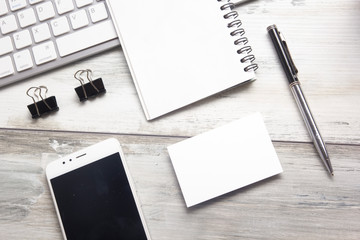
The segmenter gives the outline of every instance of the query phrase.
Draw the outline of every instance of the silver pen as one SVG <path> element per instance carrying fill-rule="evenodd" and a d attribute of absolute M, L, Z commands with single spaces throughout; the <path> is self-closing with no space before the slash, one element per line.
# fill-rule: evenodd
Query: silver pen
<path fill-rule="evenodd" d="M 307 103 L 304 95 L 301 89 L 299 80 L 297 76 L 298 71 L 291 57 L 288 47 L 284 38 L 275 25 L 270 25 L 267 29 L 273 43 L 289 82 L 289 86 L 298 106 L 311 138 L 319 154 L 329 173 L 334 176 L 333 170 L 327 150 L 324 142 L 321 136 L 318 128 L 312 115 L 309 107 Z"/>

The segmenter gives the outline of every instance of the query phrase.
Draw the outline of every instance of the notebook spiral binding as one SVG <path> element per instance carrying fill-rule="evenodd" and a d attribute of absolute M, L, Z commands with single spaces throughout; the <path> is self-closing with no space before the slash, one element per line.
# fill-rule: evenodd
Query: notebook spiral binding
<path fill-rule="evenodd" d="M 232 10 L 236 6 L 230 1 L 232 0 L 216 0 L 219 2 L 227 2 L 221 6 L 220 9 L 224 11 L 227 10 L 228 12 L 224 15 L 223 15 L 225 19 L 229 19 L 230 21 L 232 18 L 232 21 L 228 23 L 227 27 L 230 28 L 235 28 L 235 30 L 231 31 L 230 35 L 233 37 L 240 36 L 240 37 L 235 40 L 234 44 L 238 46 L 241 46 L 241 48 L 237 50 L 238 55 L 239 54 L 247 54 L 246 56 L 240 59 L 241 64 L 242 63 L 247 63 L 245 62 L 251 63 L 243 69 L 247 72 L 250 71 L 255 71 L 258 69 L 258 65 L 255 63 L 253 63 L 255 59 L 255 55 L 251 54 L 252 50 L 251 46 L 247 45 L 248 43 L 248 39 L 242 35 L 246 34 L 244 28 L 241 28 L 242 22 L 238 19 L 238 15 L 237 11 Z"/>

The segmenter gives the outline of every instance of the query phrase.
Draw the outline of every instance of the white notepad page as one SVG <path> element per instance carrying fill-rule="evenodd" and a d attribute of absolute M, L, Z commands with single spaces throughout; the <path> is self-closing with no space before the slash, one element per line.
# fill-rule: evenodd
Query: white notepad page
<path fill-rule="evenodd" d="M 113 18 L 117 27 L 117 32 L 147 119 L 152 119 L 219 92 L 247 81 L 255 79 L 255 74 L 251 72 L 244 72 L 244 68 L 250 63 L 241 63 L 240 59 L 245 55 L 238 55 L 237 50 L 243 46 L 235 46 L 234 41 L 239 38 L 230 36 L 230 32 L 236 29 L 226 27 L 231 20 L 222 17 L 231 10 L 223 11 L 219 8 L 226 3 L 215 0 L 182 0 L 178 1 L 156 0 L 108 0 Z"/>
<path fill-rule="evenodd" d="M 280 173 L 283 171 L 260 113 L 256 113 L 230 123 L 226 125 L 172 145 L 167 148 L 182 192 L 187 206 L 187 208 L 213 198 Z"/>

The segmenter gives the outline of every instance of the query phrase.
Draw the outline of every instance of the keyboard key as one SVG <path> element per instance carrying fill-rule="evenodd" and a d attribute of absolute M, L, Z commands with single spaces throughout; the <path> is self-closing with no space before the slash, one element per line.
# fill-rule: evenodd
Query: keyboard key
<path fill-rule="evenodd" d="M 35 4 L 44 0 L 29 0 L 30 5 L 31 4 Z"/>
<path fill-rule="evenodd" d="M 6 34 L 17 30 L 18 28 L 18 26 L 14 15 L 9 15 L 0 19 L 0 25 L 2 34 Z"/>
<path fill-rule="evenodd" d="M 47 23 L 42 23 L 44 24 L 41 24 L 32 28 L 32 32 L 34 37 L 35 42 L 38 43 L 48 39 L 51 37 L 50 31 Z"/>
<path fill-rule="evenodd" d="M 33 67 L 33 63 L 30 52 L 28 49 L 27 49 L 20 52 L 15 53 L 14 56 L 15 65 L 18 72 L 20 72 Z"/>
<path fill-rule="evenodd" d="M 40 21 L 43 21 L 51 18 L 55 16 L 55 12 L 51 1 L 50 1 L 43 3 L 36 6 L 37 13 Z"/>
<path fill-rule="evenodd" d="M 105 19 L 108 18 L 108 14 L 105 7 L 104 3 L 100 3 L 90 7 L 89 8 L 90 17 L 93 23 L 95 23 Z"/>
<path fill-rule="evenodd" d="M 11 40 L 12 39 L 8 36 L 1 38 L 0 39 L 0 56 L 13 51 L 13 46 Z"/>
<path fill-rule="evenodd" d="M 51 25 L 54 36 L 58 36 L 63 34 L 69 32 L 70 30 L 69 24 L 67 18 L 64 16 L 53 20 L 52 20 L 50 25 Z"/>
<path fill-rule="evenodd" d="M 92 26 L 82 29 L 70 34 L 57 38 L 56 41 L 60 56 L 63 57 L 71 54 L 88 48 L 109 40 L 117 38 L 117 35 L 113 26 L 111 20 L 107 20 Z M 100 32 L 102 34 L 96 34 Z"/>
<path fill-rule="evenodd" d="M 0 0 L 0 16 L 5 15 L 7 12 L 8 14 L 8 9 L 7 7 L 6 0 Z"/>
<path fill-rule="evenodd" d="M 52 41 L 48 41 L 48 42 L 43 43 L 33 47 L 32 49 L 33 51 L 35 62 L 38 65 L 40 65 L 44 63 L 49 62 L 56 59 L 57 57 L 57 55 L 55 49 L 54 44 Z"/>
<path fill-rule="evenodd" d="M 71 0 L 55 0 L 55 4 L 59 15 L 60 14 L 61 14 L 69 12 L 73 10 L 74 10 L 74 8 L 73 1 Z"/>
<path fill-rule="evenodd" d="M 8 1 L 11 11 L 15 11 L 25 7 L 27 6 L 26 0 L 10 0 Z"/>
<path fill-rule="evenodd" d="M 88 5 L 93 3 L 93 0 L 76 0 L 76 4 L 78 8 Z"/>
<path fill-rule="evenodd" d="M 7 57 L 0 58 L 0 78 L 2 78 L 13 74 L 14 73 L 14 69 L 10 56 L 5 56 Z"/>
<path fill-rule="evenodd" d="M 83 8 L 82 10 L 72 13 L 69 15 L 73 29 L 78 29 L 82 27 L 87 26 L 89 23 L 87 15 L 85 10 Z"/>
<path fill-rule="evenodd" d="M 23 28 L 32 25 L 36 23 L 36 19 L 34 11 L 32 8 L 29 8 L 22 11 L 20 11 L 17 15 L 19 20 L 20 26 Z"/>
<path fill-rule="evenodd" d="M 13 35 L 13 38 L 15 45 L 16 48 L 19 49 L 29 46 L 32 44 L 32 40 L 30 35 L 29 30 L 25 30 L 18 32 Z"/>

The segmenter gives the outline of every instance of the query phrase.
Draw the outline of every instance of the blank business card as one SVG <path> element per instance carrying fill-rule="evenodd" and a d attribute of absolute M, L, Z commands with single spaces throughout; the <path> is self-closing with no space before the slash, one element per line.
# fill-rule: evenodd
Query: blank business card
<path fill-rule="evenodd" d="M 283 171 L 276 153 L 260 113 L 256 113 L 223 126 L 169 146 L 168 151 L 180 186 L 187 206 L 190 207 L 200 203 L 251 184 L 280 173 Z"/>

